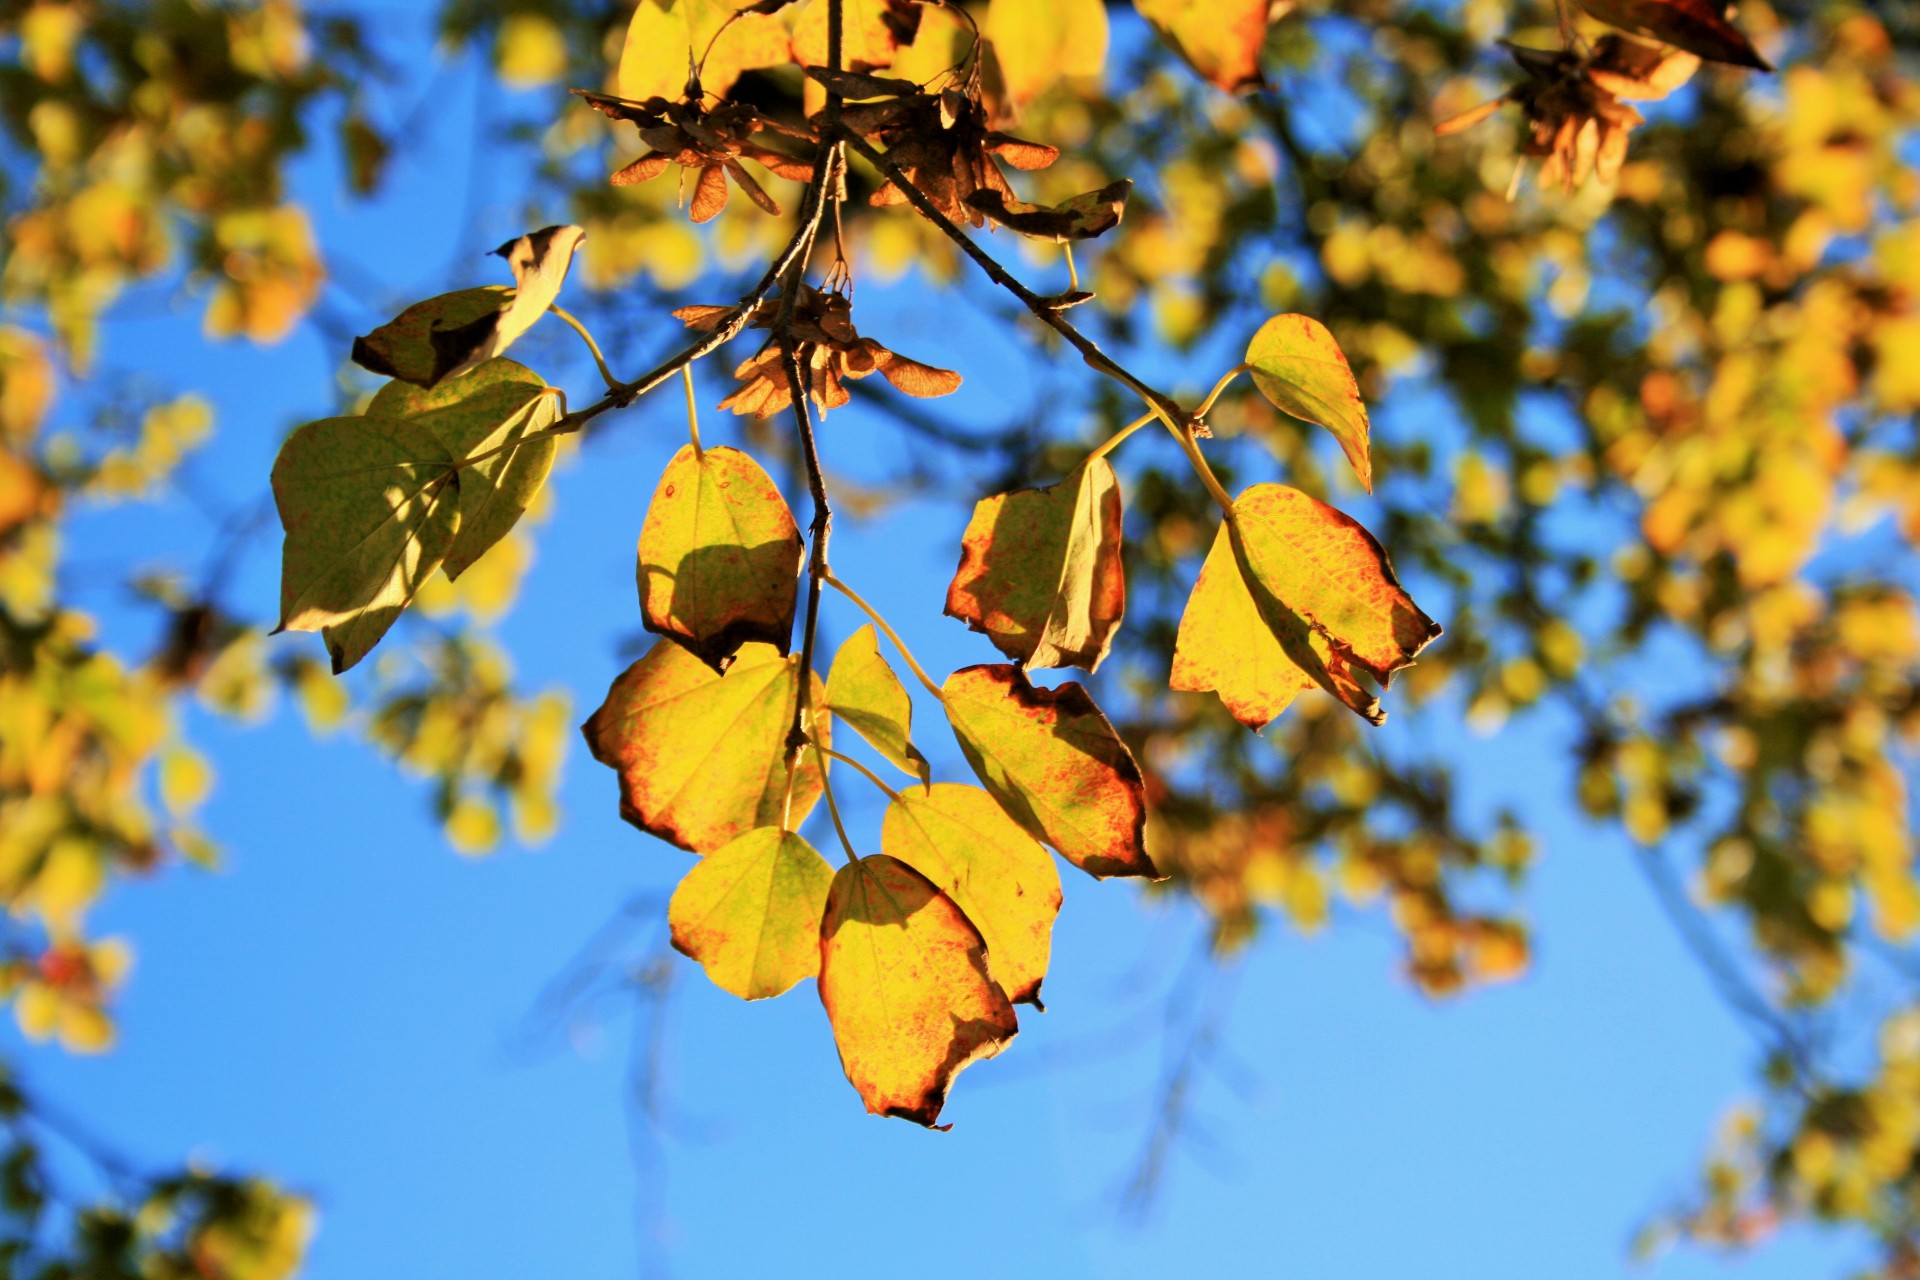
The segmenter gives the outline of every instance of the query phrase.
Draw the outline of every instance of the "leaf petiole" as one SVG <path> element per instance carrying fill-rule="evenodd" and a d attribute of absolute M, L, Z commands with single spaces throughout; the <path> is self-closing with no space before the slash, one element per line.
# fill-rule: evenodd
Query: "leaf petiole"
<path fill-rule="evenodd" d="M 848 836 L 833 792 L 827 763 L 820 747 L 809 739 L 808 745 L 813 751 L 820 770 L 823 791 L 835 830 L 850 862 L 859 862 L 859 856 L 855 851 Z"/>
<path fill-rule="evenodd" d="M 829 747 L 823 748 L 810 740 L 810 743 L 816 750 L 857 770 L 892 800 L 898 802 L 901 798 L 900 794 L 869 768 L 856 759 Z"/>
<path fill-rule="evenodd" d="M 696 458 L 704 458 L 704 451 L 700 436 L 696 398 L 690 363 L 682 366 L 681 372 L 683 376 L 687 406 L 689 431 L 691 443 Z"/>
<path fill-rule="evenodd" d="M 1138 430 L 1156 419 L 1157 414 L 1153 410 L 1149 412 L 1125 426 L 1111 436 L 1088 455 L 1086 462 L 1089 463 L 1105 456 Z"/>
<path fill-rule="evenodd" d="M 914 674 L 933 696 L 944 703 L 944 699 L 940 687 L 935 684 L 916 660 L 892 627 L 872 606 L 828 570 L 822 579 L 828 584 L 838 590 L 863 611 L 890 640 Z"/>
<path fill-rule="evenodd" d="M 1241 363 L 1222 376 L 1209 393 L 1205 399 L 1194 411 L 1194 418 L 1203 418 L 1219 397 L 1233 381 L 1236 377 L 1252 368 L 1248 363 Z"/>
<path fill-rule="evenodd" d="M 1070 290 L 1076 293 L 1081 289 L 1071 243 L 1063 240 L 1062 247 L 1070 276 Z"/>
<path fill-rule="evenodd" d="M 1234 520 L 1233 499 L 1226 492 L 1199 448 L 1191 426 L 1191 419 L 1185 428 L 1175 424 L 1171 417 L 1156 403 L 1150 403 L 1154 413 L 1175 437 L 1201 481 L 1229 521 Z"/>
<path fill-rule="evenodd" d="M 556 304 L 551 304 L 547 309 L 570 326 L 580 336 L 587 346 L 605 383 L 610 390 L 619 389 L 623 384 L 612 374 L 600 348 L 588 329 L 574 316 Z"/>

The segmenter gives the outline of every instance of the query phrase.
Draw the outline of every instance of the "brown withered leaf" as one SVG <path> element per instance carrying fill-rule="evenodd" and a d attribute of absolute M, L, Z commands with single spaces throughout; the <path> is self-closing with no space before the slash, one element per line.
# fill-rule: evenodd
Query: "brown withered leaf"
<path fill-rule="evenodd" d="M 727 100 L 709 108 L 702 100 L 671 101 L 658 97 L 637 101 L 581 90 L 572 91 L 609 118 L 634 123 L 650 150 L 614 173 L 609 180 L 613 186 L 635 185 L 655 178 L 673 164 L 696 177 L 689 213 L 693 222 L 703 223 L 717 216 L 729 202 L 729 180 L 765 212 L 778 215 L 780 207 L 740 163 L 749 159 L 781 177 L 805 181 L 813 176 L 813 164 L 753 142 L 754 135 L 772 126 L 751 105 Z"/>
<path fill-rule="evenodd" d="M 1101 235 L 1120 224 L 1132 186 L 1131 180 L 1122 178 L 1094 192 L 1082 194 L 1055 206 L 1036 205 L 1009 199 L 997 190 L 985 188 L 972 192 L 967 203 L 995 221 L 1024 236 L 1057 243 L 1090 239 Z"/>
<path fill-rule="evenodd" d="M 606 700 L 581 728 L 593 756 L 619 773 L 622 817 L 651 834 L 693 852 L 712 852 L 753 828 L 781 825 L 786 788 L 786 742 L 799 686 L 797 657 L 784 658 L 771 645 L 745 644 L 723 677 L 676 642 L 662 640 L 614 681 Z M 811 753 L 803 753 L 794 784 L 790 827 L 796 828 L 821 794 L 822 781 Z M 822 745 L 831 745 L 831 718 L 822 711 L 810 728 Z M 812 674 L 811 706 L 822 707 L 825 694 L 817 674 Z"/>
<path fill-rule="evenodd" d="M 724 670 L 737 649 L 751 640 L 772 645 L 784 654 L 789 648 L 803 545 L 788 505 L 769 476 L 750 455 L 722 446 L 698 452 L 689 444 L 676 453 L 658 483 L 638 540 L 638 583 L 644 624 L 649 631 L 674 639 L 717 670 Z"/>
<path fill-rule="evenodd" d="M 1011 1002 L 989 972 L 983 936 L 952 898 L 920 872 L 893 857 L 874 855 L 848 863 L 834 875 L 820 929 L 819 993 L 830 1022 L 844 1071 L 871 1113 L 903 1118 L 935 1128 L 952 1081 L 967 1065 L 999 1053 L 1019 1030 Z"/>
<path fill-rule="evenodd" d="M 1772 67 L 1756 50 L 1749 39 L 1726 19 L 1726 5 L 1717 0 L 1580 0 L 1582 7 L 1599 21 L 1667 43 L 1706 60 L 1771 72 Z"/>
<path fill-rule="evenodd" d="M 995 495 L 979 501 L 963 535 L 961 559 L 947 596 L 945 612 L 988 636 L 1002 653 L 1030 667 L 1078 666 L 1093 672 L 1103 659 L 1124 616 L 1127 589 L 1121 557 L 1123 511 L 1117 478 L 1105 459 L 1097 457 L 1054 486 Z"/>
<path fill-rule="evenodd" d="M 1034 687 L 1015 666 L 995 664 L 969 667 L 953 673 L 943 685 L 944 707 L 965 755 L 986 789 L 1014 821 L 1094 877 L 1159 875 L 1145 847 L 1145 788 L 1138 764 L 1085 689 L 1076 682 L 1050 689 Z"/>

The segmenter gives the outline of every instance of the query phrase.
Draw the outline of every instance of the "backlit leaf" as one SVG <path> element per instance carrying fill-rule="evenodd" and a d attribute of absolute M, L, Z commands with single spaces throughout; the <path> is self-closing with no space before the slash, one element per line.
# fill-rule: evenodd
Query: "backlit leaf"
<path fill-rule="evenodd" d="M 780 825 L 786 790 L 786 741 L 798 691 L 798 658 L 784 658 L 769 645 L 745 644 L 724 677 L 675 642 L 662 640 L 618 677 L 582 730 L 593 756 L 620 774 L 622 816 L 643 830 L 694 852 L 712 852 L 753 828 Z M 822 783 L 811 753 L 803 753 L 794 785 L 790 826 L 797 828 L 820 795 Z M 830 718 L 822 713 L 811 727 L 816 737 L 830 745 Z M 822 705 L 823 691 L 813 676 L 812 705 Z"/>
<path fill-rule="evenodd" d="M 1143 779 L 1132 755 L 1082 686 L 1070 682 L 1052 690 L 1035 687 L 1013 666 L 994 664 L 964 668 L 950 676 L 943 687 L 944 706 L 967 760 L 995 800 L 1021 826 L 1093 876 L 1159 875 L 1144 846 L 1145 803 Z"/>
<path fill-rule="evenodd" d="M 552 426 L 562 414 L 561 398 L 538 375 L 513 361 L 495 358 L 465 376 L 427 390 L 402 381 L 391 382 L 376 395 L 366 411 L 371 418 L 408 419 L 431 430 L 456 459 L 483 459 L 460 470 L 459 532 L 443 566 L 450 579 L 457 578 L 515 526 L 546 481 L 559 444 L 554 436 L 527 438 Z"/>
<path fill-rule="evenodd" d="M 910 740 L 912 703 L 895 672 L 879 652 L 876 629 L 869 623 L 852 634 L 842 645 L 834 659 L 826 688 L 826 702 L 837 719 L 856 730 L 872 747 L 903 770 L 919 778 L 923 785 L 930 782 L 930 764 Z"/>
<path fill-rule="evenodd" d="M 1291 659 L 1262 616 L 1235 558 L 1229 528 L 1223 521 L 1181 618 L 1173 659 L 1170 687 L 1180 691 L 1214 691 L 1238 721 L 1257 731 L 1281 714 L 1301 691 L 1313 687 L 1314 681 Z"/>
<path fill-rule="evenodd" d="M 655 96 L 676 101 L 683 96 L 692 64 L 704 56 L 701 85 L 708 92 L 725 96 L 744 71 L 779 65 L 789 61 L 789 35 L 781 20 L 767 14 L 745 13 L 721 30 L 734 10 L 747 7 L 718 0 L 640 0 L 630 21 L 617 70 L 618 94 L 640 103 Z"/>
<path fill-rule="evenodd" d="M 1135 7 L 1165 41 L 1206 80 L 1229 92 L 1262 84 L 1259 57 L 1266 33 L 1272 0 L 1134 0 Z"/>
<path fill-rule="evenodd" d="M 1057 206 L 1036 205 L 1010 199 L 995 189 L 983 187 L 967 196 L 969 205 L 986 213 L 996 221 L 1025 236 L 1058 243 L 1094 238 L 1119 225 L 1132 187 L 1131 180 L 1122 178 L 1096 191 L 1079 195 Z"/>
<path fill-rule="evenodd" d="M 1093 459 L 1055 486 L 996 495 L 978 502 L 962 539 L 962 558 L 948 592 L 945 612 L 988 636 L 1001 652 L 1032 667 L 1080 666 L 1092 672 L 1105 655 L 1125 612 L 1125 577 L 1121 560 L 1122 506 L 1117 479 L 1105 458 Z"/>
<path fill-rule="evenodd" d="M 989 974 L 984 939 L 959 906 L 924 875 L 892 857 L 876 855 L 844 865 L 834 876 L 820 930 L 819 990 L 846 1074 L 871 1113 L 900 1117 L 934 1128 L 954 1077 L 970 1063 L 996 1055 L 1017 1034 L 1017 1019 L 1007 996 Z"/>
<path fill-rule="evenodd" d="M 344 416 L 309 423 L 296 430 L 282 446 L 272 472 L 272 487 L 286 538 L 283 552 L 280 630 L 322 631 L 336 673 L 349 669 L 377 643 L 454 545 L 458 526 L 460 493 L 453 457 L 432 430 L 409 422 Z"/>
<path fill-rule="evenodd" d="M 1726 6 L 1717 0 L 1581 0 L 1582 7 L 1602 22 L 1665 42 L 1707 60 L 1766 71 L 1773 70 L 1744 34 L 1724 17 Z"/>
<path fill-rule="evenodd" d="M 982 30 L 989 41 L 1007 94 L 1017 108 L 1066 77 L 1087 78 L 1098 76 L 1103 69 L 1108 45 L 1108 20 L 1103 0 L 991 0 Z"/>
<path fill-rule="evenodd" d="M 718 670 L 744 642 L 762 642 L 785 653 L 789 647 L 803 545 L 788 505 L 769 476 L 750 455 L 725 446 L 698 453 L 688 444 L 676 453 L 658 483 L 638 541 L 638 588 L 646 628 L 678 641 Z"/>
<path fill-rule="evenodd" d="M 842 68 L 853 71 L 870 70 L 891 65 L 898 42 L 896 29 L 889 23 L 889 0 L 843 0 Z M 828 3 L 824 0 L 808 0 L 795 21 L 791 47 L 793 60 L 804 66 L 828 66 Z M 816 90 L 809 84 L 809 111 L 813 110 L 811 99 Z"/>
<path fill-rule="evenodd" d="M 701 964 L 715 985 L 747 1000 L 777 996 L 819 971 L 821 923 L 833 870 L 803 838 L 776 827 L 764 827 L 747 832 L 693 865 L 673 894 L 668 913 L 673 946 Z"/>
<path fill-rule="evenodd" d="M 989 971 L 1014 1003 L 1040 1004 L 1040 987 L 1048 966 L 1051 930 L 1062 900 L 1059 876 L 1051 855 L 1012 821 L 989 793 L 975 787 L 942 783 L 925 791 L 909 790 L 889 806 L 883 823 L 882 851 L 919 871 L 952 897 L 985 938 Z"/>
<path fill-rule="evenodd" d="M 1323 426 L 1334 435 L 1366 491 L 1372 492 L 1369 419 L 1352 371 L 1335 338 L 1320 322 L 1303 315 L 1278 315 L 1265 322 L 1249 344 L 1246 360 L 1257 387 L 1275 406 L 1294 417 Z"/>
<path fill-rule="evenodd" d="M 513 290 L 502 286 L 486 286 L 442 294 L 410 306 L 392 320 L 353 342 L 352 360 L 373 372 L 425 387 L 433 386 L 469 356 L 480 332 L 488 329 L 512 301 Z"/>

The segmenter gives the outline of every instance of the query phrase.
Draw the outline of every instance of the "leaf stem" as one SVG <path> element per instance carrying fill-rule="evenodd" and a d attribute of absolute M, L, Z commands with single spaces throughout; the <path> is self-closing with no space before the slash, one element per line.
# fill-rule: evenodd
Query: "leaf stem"
<path fill-rule="evenodd" d="M 1157 419 L 1158 414 L 1151 410 L 1109 437 L 1090 454 L 1085 461 L 1089 463 L 1105 456 L 1141 428 Z"/>
<path fill-rule="evenodd" d="M 859 862 L 859 856 L 855 851 L 848 836 L 832 789 L 827 762 L 822 756 L 822 749 L 809 739 L 808 745 L 813 751 L 819 767 L 823 790 L 834 828 L 850 862 Z"/>
<path fill-rule="evenodd" d="M 598 344 L 585 325 L 570 313 L 556 304 L 550 304 L 548 310 L 572 328 L 586 344 L 607 387 L 611 390 L 618 388 L 622 385 L 612 373 Z"/>
<path fill-rule="evenodd" d="M 1070 276 L 1070 291 L 1077 292 L 1081 289 L 1072 248 L 1071 242 L 1062 241 L 1062 248 Z"/>
<path fill-rule="evenodd" d="M 684 381 L 690 438 L 696 459 L 704 459 L 704 454 L 699 427 L 695 389 L 690 364 L 682 366 L 681 373 Z"/>
<path fill-rule="evenodd" d="M 1193 412 L 1194 418 L 1203 418 L 1226 388 L 1242 373 L 1249 371 L 1251 365 L 1243 363 L 1236 366 L 1220 378 L 1204 400 Z"/>
<path fill-rule="evenodd" d="M 814 749 L 857 770 L 893 801 L 899 801 L 902 796 L 873 771 L 856 759 L 829 747 L 822 747 L 816 742 L 809 742 Z"/>
<path fill-rule="evenodd" d="M 938 700 L 945 702 L 940 687 L 933 682 L 889 623 L 881 616 L 877 610 L 840 579 L 829 572 L 825 576 L 825 582 L 839 591 L 864 612 L 889 639 L 913 673 L 927 690 Z"/>

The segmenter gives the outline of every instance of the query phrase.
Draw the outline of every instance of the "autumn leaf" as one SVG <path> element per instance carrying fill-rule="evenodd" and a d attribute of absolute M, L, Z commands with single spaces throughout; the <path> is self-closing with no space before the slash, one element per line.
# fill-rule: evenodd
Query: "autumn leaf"
<path fill-rule="evenodd" d="M 867 743 L 904 771 L 918 778 L 924 786 L 932 780 L 929 762 L 910 740 L 912 708 L 910 697 L 890 665 L 879 652 L 876 629 L 869 623 L 853 633 L 842 645 L 834 659 L 826 688 L 826 703 L 840 721 L 856 730 Z"/>
<path fill-rule="evenodd" d="M 1300 692 L 1316 684 L 1289 655 L 1263 617 L 1245 581 L 1233 549 L 1229 526 L 1223 522 L 1197 580 L 1180 621 L 1172 665 L 1170 688 L 1181 691 L 1215 691 L 1235 718 L 1256 732 L 1279 716 Z"/>
<path fill-rule="evenodd" d="M 744 644 L 724 677 L 678 644 L 664 639 L 613 681 L 606 700 L 581 728 L 593 756 L 620 775 L 622 816 L 638 827 L 682 848 L 708 854 L 753 828 L 780 825 L 787 788 L 786 743 L 798 690 L 798 658 L 784 658 L 770 645 Z M 820 774 L 806 752 L 797 769 L 789 828 L 797 828 L 822 792 Z M 822 745 L 830 745 L 830 717 L 822 712 L 810 728 Z M 811 705 L 821 706 L 824 694 L 817 675 L 812 677 Z"/>
<path fill-rule="evenodd" d="M 657 486 L 638 541 L 638 584 L 645 628 L 678 641 L 718 671 L 747 641 L 771 644 L 784 654 L 790 643 L 803 544 L 787 504 L 769 476 L 750 455 L 724 446 L 699 451 L 687 444 L 674 455 Z"/>
<path fill-rule="evenodd" d="M 1669 44 L 1706 60 L 1771 72 L 1772 68 L 1743 33 L 1725 19 L 1725 5 L 1714 0 L 1581 0 L 1582 7 L 1601 21 Z"/>
<path fill-rule="evenodd" d="M 1099 77 L 1104 67 L 1109 37 L 1106 8 L 1102 0 L 1051 0 L 1044 4 L 1029 0 L 992 0 L 982 25 L 1007 95 L 1017 110 L 1061 79 Z"/>
<path fill-rule="evenodd" d="M 1225 91 L 1234 92 L 1263 84 L 1258 60 L 1266 33 L 1272 0 L 1134 0 L 1135 7 L 1166 43 L 1204 78 Z"/>
<path fill-rule="evenodd" d="M 831 1025 L 844 1070 L 871 1113 L 899 1117 L 934 1128 L 954 1077 L 969 1064 L 996 1055 L 1017 1034 L 1017 1018 L 1005 993 L 989 974 L 983 936 L 952 899 L 923 874 L 891 856 L 875 855 L 847 863 L 833 877 L 820 930 L 819 993 Z"/>
<path fill-rule="evenodd" d="M 460 469 L 459 532 L 442 565 L 449 579 L 456 579 L 515 526 L 546 481 L 558 447 L 557 438 L 537 435 L 557 422 L 563 410 L 560 396 L 536 374 L 513 361 L 497 358 L 477 367 L 470 375 L 426 390 L 402 381 L 391 382 L 377 393 L 366 410 L 369 417 L 388 420 L 406 419 L 431 430 L 456 460 L 481 459 Z"/>
<path fill-rule="evenodd" d="M 942 783 L 923 791 L 910 789 L 889 805 L 883 822 L 881 850 L 919 871 L 953 899 L 986 940 L 988 969 L 1012 1002 L 1040 1005 L 1040 988 L 1049 963 L 1051 929 L 1063 899 L 1058 873 L 1050 854 L 1008 817 L 991 795 L 977 787 Z"/>
<path fill-rule="evenodd" d="M 968 195 L 968 203 L 1001 224 L 1027 237 L 1058 243 L 1083 240 L 1099 236 L 1119 225 L 1132 187 L 1131 180 L 1122 178 L 1096 191 L 1076 196 L 1057 206 L 1036 205 L 1010 199 L 993 188 L 981 188 Z"/>
<path fill-rule="evenodd" d="M 988 636 L 1002 653 L 1031 667 L 1080 666 L 1092 672 L 1103 658 L 1124 615 L 1126 587 L 1121 555 L 1122 505 L 1116 476 L 1104 458 L 1095 458 L 1054 486 L 996 495 L 979 501 L 963 535 L 961 561 L 948 591 L 945 612 Z"/>
<path fill-rule="evenodd" d="M 820 927 L 834 873 L 821 856 L 799 835 L 773 826 L 749 831 L 694 864 L 671 898 L 668 913 L 672 944 L 700 963 L 716 986 L 747 1000 L 778 996 L 819 971 Z"/>
<path fill-rule="evenodd" d="M 729 5 L 719 0 L 640 0 L 629 22 L 617 70 L 618 94 L 635 102 L 657 97 L 673 100 L 683 96 L 692 66 L 704 56 L 699 79 L 704 90 L 724 97 L 744 71 L 782 65 L 790 60 L 787 27 L 774 16 L 755 13 L 732 14 L 742 5 Z"/>
<path fill-rule="evenodd" d="M 911 33 L 901 31 L 890 20 L 890 0 L 843 0 L 842 67 L 852 71 L 872 70 L 890 65 L 897 45 L 911 41 Z M 798 13 L 791 42 L 791 59 L 804 67 L 828 65 L 828 3 L 814 0 Z M 808 112 L 818 108 L 810 99 Z"/>
<path fill-rule="evenodd" d="M 1131 754 L 1081 684 L 1068 683 L 1051 690 L 1033 686 L 1014 666 L 994 664 L 964 668 L 950 676 L 943 687 L 944 706 L 962 750 L 987 790 L 1015 822 L 1095 877 L 1159 875 L 1144 846 L 1145 805 L 1143 779 Z"/>
<path fill-rule="evenodd" d="M 272 470 L 271 484 L 286 537 L 282 565 L 280 630 L 321 631 L 336 674 L 354 666 L 381 638 L 454 545 L 458 528 L 460 492 L 454 458 L 431 430 L 410 422 L 342 416 L 309 423 L 296 430 L 283 445 Z"/>
<path fill-rule="evenodd" d="M 1245 359 L 1257 387 L 1277 407 L 1296 418 L 1325 427 L 1335 436 L 1365 490 L 1372 492 L 1369 419 L 1352 371 L 1335 338 L 1320 322 L 1304 315 L 1278 315 L 1265 322 L 1249 344 Z"/>

